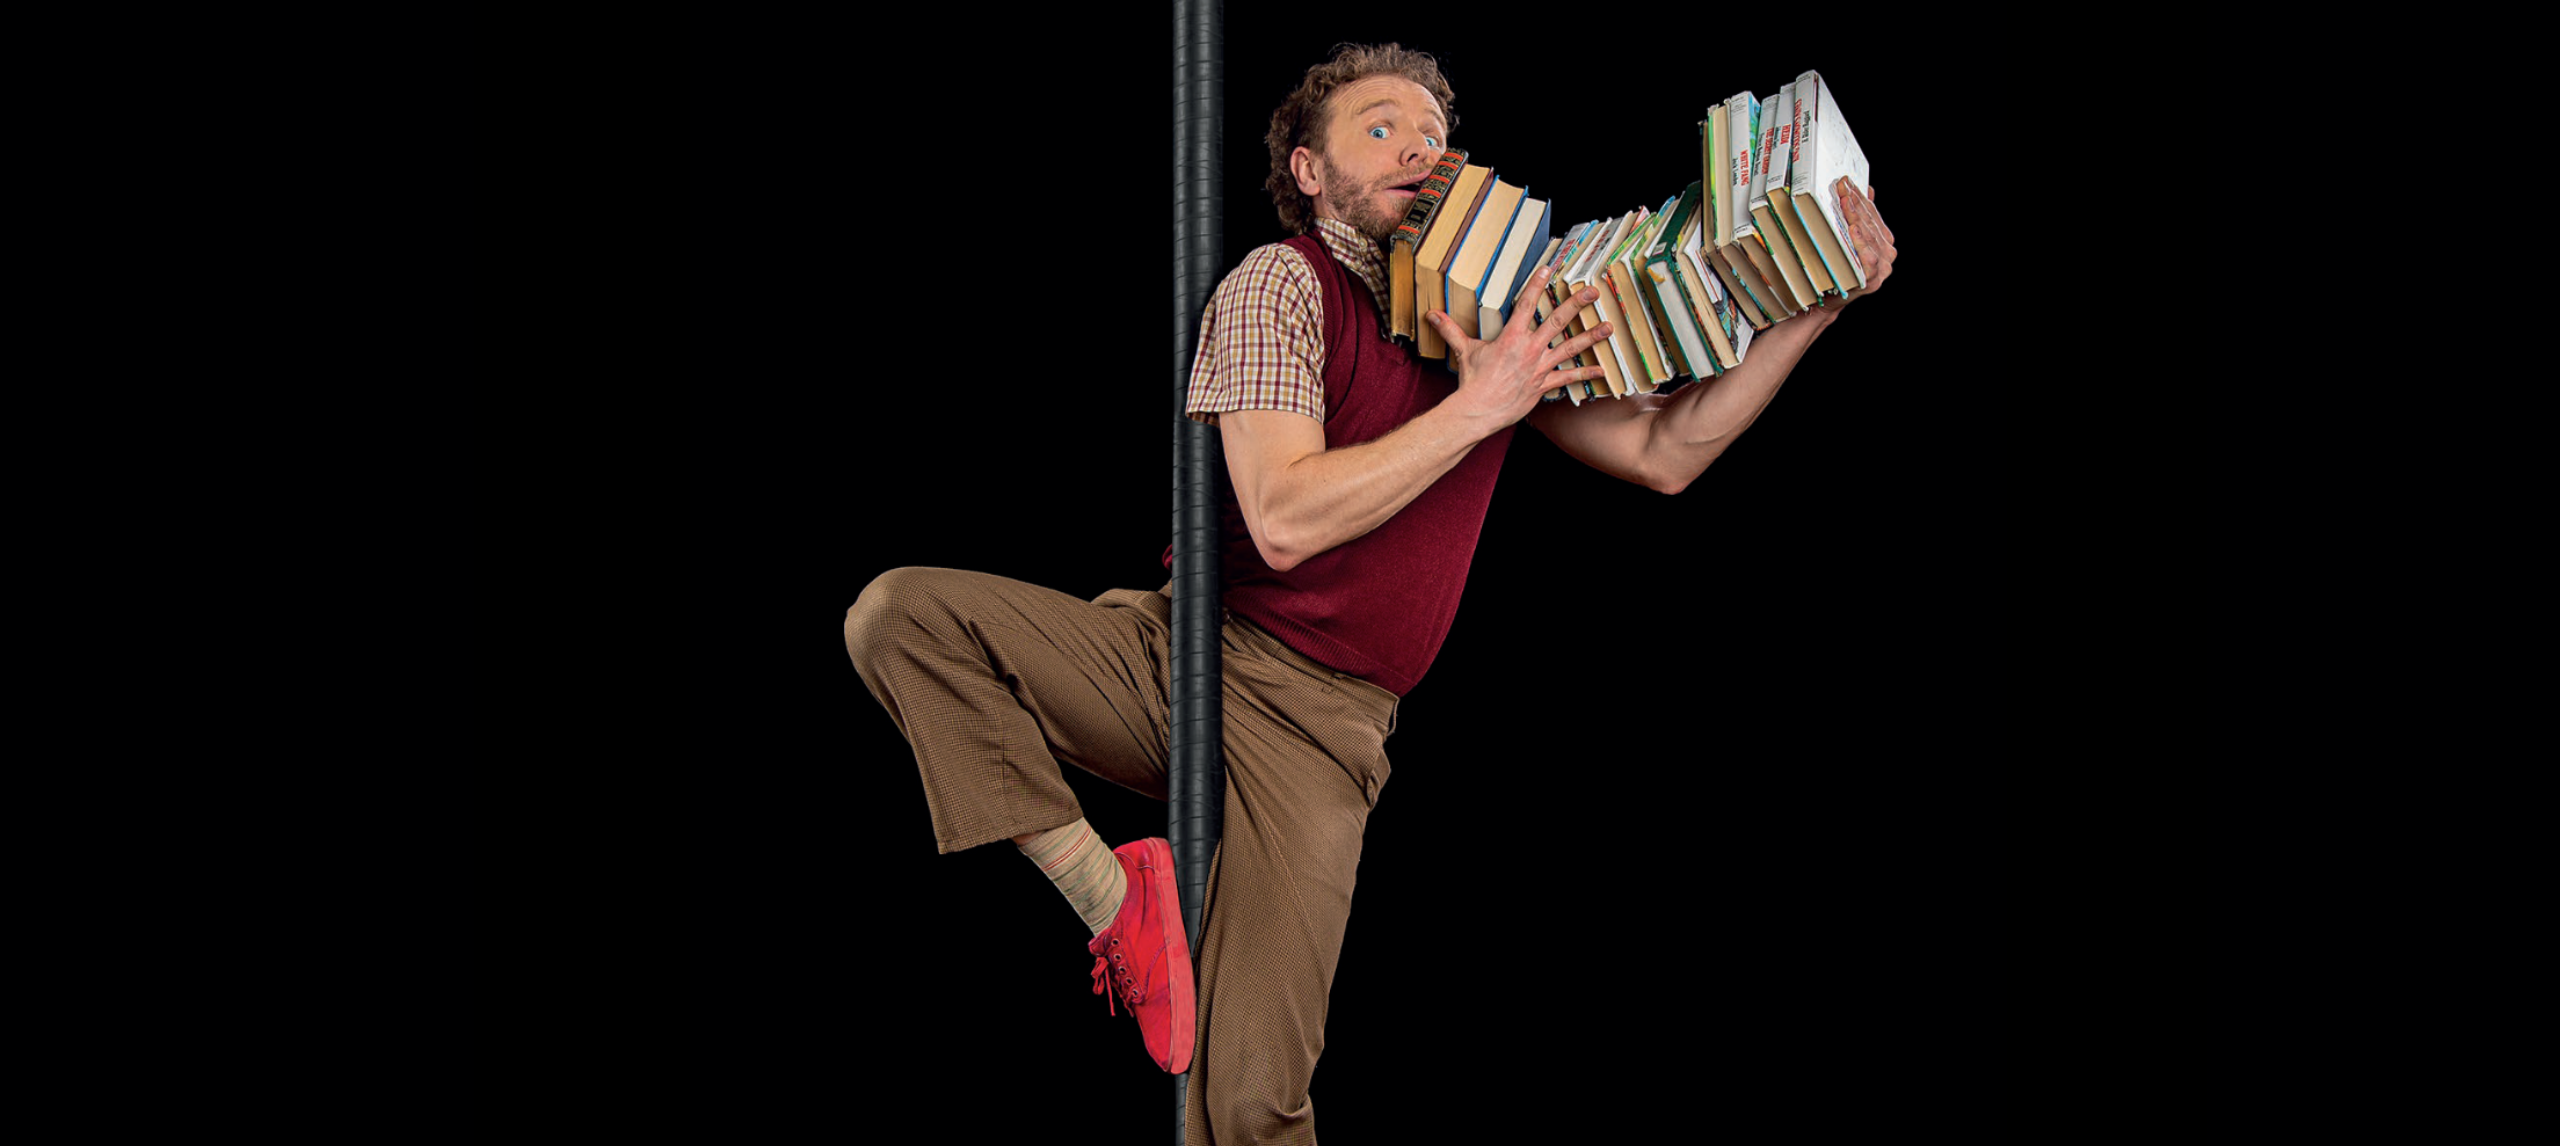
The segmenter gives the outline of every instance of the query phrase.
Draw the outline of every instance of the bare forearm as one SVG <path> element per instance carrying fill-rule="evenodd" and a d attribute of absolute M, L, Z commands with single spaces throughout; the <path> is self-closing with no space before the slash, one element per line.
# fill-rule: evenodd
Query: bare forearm
<path fill-rule="evenodd" d="M 1498 337 L 1486 341 L 1436 309 L 1424 316 L 1449 344 L 1448 361 L 1458 379 L 1457 390 L 1437 405 L 1374 441 L 1327 450 L 1317 424 L 1292 413 L 1242 410 L 1220 418 L 1236 493 L 1260 553 L 1275 569 L 1284 569 L 1376 530 L 1457 465 L 1478 443 L 1529 416 L 1546 388 L 1600 376 L 1598 368 L 1557 369 L 1608 332 L 1606 324 L 1553 345 L 1577 312 L 1597 297 L 1588 288 L 1562 303 L 1543 325 L 1533 325 L 1534 307 L 1519 306 Z M 1543 291 L 1550 271 L 1542 267 L 1532 274 L 1526 292 Z"/>
<path fill-rule="evenodd" d="M 1744 362 L 1719 376 L 1693 384 L 1676 393 L 1650 423 L 1642 464 L 1654 487 L 1674 492 L 1699 476 L 1766 407 L 1808 349 L 1838 315 L 1838 310 L 1815 309 L 1780 323 L 1753 340 Z"/>
<path fill-rule="evenodd" d="M 1386 435 L 1369 442 L 1307 455 L 1269 475 L 1253 523 L 1267 560 L 1281 570 L 1362 536 L 1384 523 L 1455 466 L 1489 433 L 1482 420 L 1469 418 L 1445 402 Z"/>

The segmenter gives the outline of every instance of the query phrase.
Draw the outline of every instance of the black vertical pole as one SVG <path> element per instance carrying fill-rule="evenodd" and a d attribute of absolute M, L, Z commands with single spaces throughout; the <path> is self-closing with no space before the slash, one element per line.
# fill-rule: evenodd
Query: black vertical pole
<path fill-rule="evenodd" d="M 1175 493 L 1171 629 L 1168 840 L 1172 851 L 1187 937 L 1196 956 L 1201 938 L 1208 868 L 1220 837 L 1224 785 L 1221 745 L 1220 599 L 1218 491 L 1223 469 L 1216 432 L 1181 414 L 1202 313 L 1217 284 L 1223 258 L 1221 125 L 1223 114 L 1223 6 L 1221 0 L 1176 0 L 1174 13 Z M 1185 1140 L 1188 1074 L 1175 1076 L 1175 1124 L 1177 1146 Z"/>

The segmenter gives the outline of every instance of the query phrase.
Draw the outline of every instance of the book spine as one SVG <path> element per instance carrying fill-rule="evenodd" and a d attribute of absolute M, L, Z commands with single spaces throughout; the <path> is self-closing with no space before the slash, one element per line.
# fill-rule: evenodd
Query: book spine
<path fill-rule="evenodd" d="M 1468 153 L 1462 149 L 1452 149 L 1445 152 L 1428 176 L 1416 190 L 1416 195 L 1405 216 L 1391 235 L 1390 242 L 1417 246 L 1431 219 L 1444 200 L 1459 171 L 1463 168 Z"/>
<path fill-rule="evenodd" d="M 1714 124 L 1719 109 L 1714 105 L 1710 105 L 1705 116 L 1698 123 L 1702 161 L 1702 173 L 1711 194 L 1714 177 L 1719 161 L 1717 154 Z"/>
<path fill-rule="evenodd" d="M 1706 246 L 1719 246 L 1730 227 L 1728 168 L 1726 158 L 1727 106 L 1723 102 L 1710 107 L 1707 135 L 1704 146 L 1706 194 L 1702 209 L 1708 222 Z"/>
<path fill-rule="evenodd" d="M 1783 126 L 1786 92 L 1783 88 L 1764 105 L 1761 130 L 1755 153 L 1756 167 L 1750 203 L 1756 226 L 1759 213 L 1766 207 L 1773 181 L 1772 167 L 1781 161 L 1780 143 L 1784 135 Z"/>
<path fill-rule="evenodd" d="M 1758 136 L 1757 126 L 1758 102 L 1753 93 L 1745 92 L 1733 97 L 1728 116 L 1732 201 L 1726 205 L 1731 216 L 1730 225 L 1737 235 L 1748 232 L 1750 225 L 1748 202 L 1755 172 L 1753 155 Z"/>
<path fill-rule="evenodd" d="M 1788 121 L 1781 143 L 1785 150 L 1784 161 L 1776 166 L 1777 177 L 1784 186 L 1792 187 L 1796 174 L 1810 102 L 1791 83 L 1786 89 L 1786 114 Z"/>

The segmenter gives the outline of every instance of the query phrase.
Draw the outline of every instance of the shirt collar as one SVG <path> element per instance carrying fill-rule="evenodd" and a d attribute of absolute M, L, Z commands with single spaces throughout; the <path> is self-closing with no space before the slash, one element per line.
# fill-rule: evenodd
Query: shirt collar
<path fill-rule="evenodd" d="M 1375 243 L 1349 223 L 1329 217 L 1315 219 L 1317 233 L 1327 250 L 1337 261 L 1369 287 L 1374 304 L 1380 307 L 1381 333 L 1385 337 L 1388 315 L 1384 302 L 1387 292 L 1385 260 Z"/>

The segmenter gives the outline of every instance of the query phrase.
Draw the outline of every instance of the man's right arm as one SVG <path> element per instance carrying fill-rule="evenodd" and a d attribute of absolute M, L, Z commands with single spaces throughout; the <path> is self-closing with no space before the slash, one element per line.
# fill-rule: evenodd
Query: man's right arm
<path fill-rule="evenodd" d="M 1461 386 L 1451 397 L 1379 439 L 1328 451 L 1321 423 L 1303 414 L 1272 410 L 1235 410 L 1218 415 L 1231 483 L 1261 557 L 1281 572 L 1377 528 L 1462 460 L 1477 443 L 1520 420 L 1554 386 L 1599 376 L 1597 367 L 1553 372 L 1552 368 L 1606 335 L 1606 326 L 1550 349 L 1547 344 L 1594 295 L 1589 291 L 1567 302 L 1544 327 L 1531 328 L 1532 307 L 1521 306 L 1497 340 L 1477 342 L 1436 310 L 1428 316 L 1449 343 Z M 1525 290 L 1543 291 L 1547 272 L 1542 269 Z"/>
<path fill-rule="evenodd" d="M 1322 424 L 1299 413 L 1268 410 L 1239 410 L 1220 415 L 1219 422 L 1232 486 L 1260 555 L 1274 570 L 1287 571 L 1308 558 L 1360 537 L 1382 524 L 1463 459 L 1491 431 L 1445 415 L 1446 402 L 1384 436 L 1359 445 L 1327 450 Z"/>

